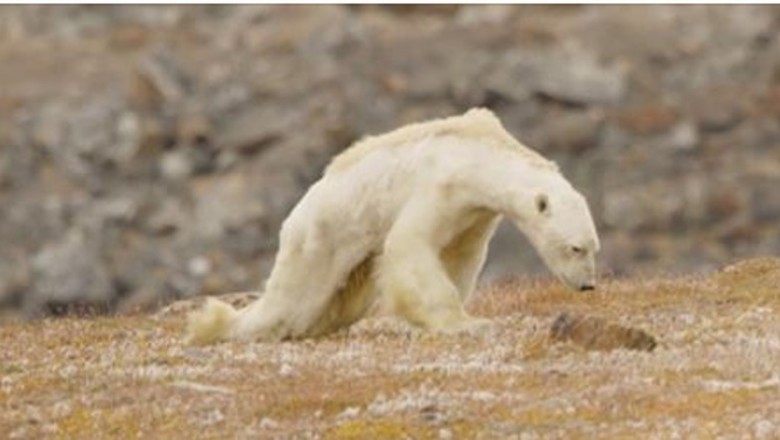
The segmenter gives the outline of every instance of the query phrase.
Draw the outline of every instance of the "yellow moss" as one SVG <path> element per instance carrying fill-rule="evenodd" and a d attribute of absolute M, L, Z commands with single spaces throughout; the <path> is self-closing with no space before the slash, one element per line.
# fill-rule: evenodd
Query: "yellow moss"
<path fill-rule="evenodd" d="M 138 407 L 104 408 L 92 408 L 84 406 L 78 406 L 68 415 L 57 423 L 58 427 L 57 437 L 62 439 L 137 438 L 150 433 L 159 438 L 173 438 L 180 437 L 183 427 L 187 425 L 181 415 L 171 416 L 163 416 L 153 411 L 138 413 Z"/>
<path fill-rule="evenodd" d="M 774 398 L 772 390 L 740 389 L 733 390 L 713 392 L 703 391 L 689 393 L 679 399 L 659 400 L 653 405 L 647 405 L 642 413 L 645 417 L 652 415 L 670 417 L 689 417 L 693 416 L 715 418 L 731 415 L 736 408 L 746 409 L 753 405 L 763 407 L 760 397 L 770 396 Z"/>
<path fill-rule="evenodd" d="M 515 418 L 516 422 L 530 427 L 539 426 L 545 426 L 554 424 L 569 417 L 557 409 L 551 409 L 539 407 L 535 408 L 530 408 L 516 414 Z"/>
<path fill-rule="evenodd" d="M 415 436 L 399 423 L 383 420 L 356 420 L 344 422 L 331 431 L 325 434 L 324 439 L 364 439 L 368 438 L 375 439 L 396 439 L 411 436 L 415 438 L 420 438 Z"/>
<path fill-rule="evenodd" d="M 93 424 L 94 417 L 92 412 L 89 408 L 81 407 L 77 407 L 66 417 L 58 423 L 58 436 L 65 439 L 76 439 L 88 436 L 95 431 Z"/>

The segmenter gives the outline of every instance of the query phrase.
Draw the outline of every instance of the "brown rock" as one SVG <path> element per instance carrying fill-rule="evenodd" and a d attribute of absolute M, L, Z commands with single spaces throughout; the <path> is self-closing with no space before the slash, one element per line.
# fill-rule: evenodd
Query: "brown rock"
<path fill-rule="evenodd" d="M 120 51 L 125 50 L 135 50 L 147 44 L 151 38 L 149 30 L 141 26 L 129 24 L 124 24 L 112 29 L 111 28 L 108 37 L 108 44 L 111 49 Z"/>
<path fill-rule="evenodd" d="M 780 117 L 780 84 L 769 87 L 762 99 L 761 104 L 762 109 L 769 115 L 772 116 Z"/>
<path fill-rule="evenodd" d="M 745 115 L 746 98 L 744 89 L 736 86 L 713 87 L 715 86 L 698 91 L 690 100 L 690 112 L 697 123 L 702 130 L 712 132 L 726 131 L 741 122 Z"/>
<path fill-rule="evenodd" d="M 145 110 L 150 110 L 158 108 L 163 103 L 163 96 L 148 76 L 139 67 L 132 72 L 129 80 L 126 93 L 128 101 L 134 108 Z"/>
<path fill-rule="evenodd" d="M 668 105 L 661 103 L 653 103 L 633 108 L 620 115 L 618 119 L 619 124 L 628 130 L 641 135 L 648 135 L 660 132 L 669 128 L 677 121 L 677 113 L 675 109 Z"/>
<path fill-rule="evenodd" d="M 603 319 L 585 315 L 571 315 L 564 313 L 556 318 L 551 327 L 550 335 L 553 340 L 562 342 L 569 341 L 588 350 L 602 350 L 606 351 L 621 348 L 645 351 L 652 351 L 657 345 L 655 338 L 641 330 L 610 323 Z"/>
<path fill-rule="evenodd" d="M 736 187 L 716 187 L 710 196 L 707 201 L 709 215 L 709 219 L 713 221 L 720 221 L 731 217 L 744 210 L 747 204 L 747 197 Z"/>
<path fill-rule="evenodd" d="M 215 141 L 215 145 L 218 149 L 226 151 L 234 151 L 242 155 L 254 155 L 278 143 L 284 136 L 285 130 L 293 124 L 288 115 L 270 106 L 258 105 L 244 110 L 240 113 L 226 121 L 220 129 Z"/>
<path fill-rule="evenodd" d="M 552 150 L 578 154 L 584 151 L 597 146 L 600 131 L 603 124 L 603 114 L 592 112 L 576 112 L 557 118 L 553 118 L 552 122 L 545 127 L 545 132 L 547 146 Z"/>
<path fill-rule="evenodd" d="M 776 222 L 780 219 L 780 201 L 777 196 L 778 177 L 766 177 L 757 179 L 751 184 L 753 204 L 753 216 L 757 221 L 769 223 Z"/>
<path fill-rule="evenodd" d="M 190 79 L 172 52 L 163 47 L 159 47 L 148 54 L 141 61 L 136 72 L 140 76 L 136 85 L 140 87 L 135 91 L 141 93 L 145 98 L 156 100 L 161 99 L 168 103 L 179 103 L 184 100 L 191 90 Z"/>
<path fill-rule="evenodd" d="M 211 122 L 207 116 L 201 113 L 184 114 L 179 120 L 177 126 L 177 137 L 178 141 L 189 145 L 198 144 L 206 141 L 211 137 L 212 127 Z"/>

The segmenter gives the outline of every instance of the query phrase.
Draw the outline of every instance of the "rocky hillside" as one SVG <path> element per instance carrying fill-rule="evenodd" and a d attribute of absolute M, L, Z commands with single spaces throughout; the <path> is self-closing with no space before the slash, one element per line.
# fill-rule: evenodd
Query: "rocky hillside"
<path fill-rule="evenodd" d="M 405 123 L 457 113 L 474 106 L 490 106 L 519 139 L 559 162 L 566 175 L 589 197 L 603 240 L 602 268 L 612 274 L 700 270 L 740 257 L 780 252 L 780 42 L 780 9 L 772 6 L 504 6 L 381 7 L 315 6 L 5 6 L 0 6 L 0 246 L 0 304 L 20 306 L 32 314 L 57 310 L 69 302 L 127 308 L 168 298 L 256 288 L 268 270 L 281 220 L 332 156 L 363 134 L 383 132 Z M 487 277 L 539 271 L 540 264 L 519 235 L 505 227 L 496 240 Z"/>

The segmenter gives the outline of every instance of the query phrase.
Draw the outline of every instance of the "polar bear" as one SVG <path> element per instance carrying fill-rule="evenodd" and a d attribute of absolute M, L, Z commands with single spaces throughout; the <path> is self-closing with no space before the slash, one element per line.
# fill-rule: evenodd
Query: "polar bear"
<path fill-rule="evenodd" d="M 318 336 L 348 326 L 364 316 L 379 295 L 391 310 L 416 326 L 446 332 L 482 327 L 487 321 L 468 315 L 462 302 L 474 291 L 477 277 L 485 261 L 488 245 L 502 215 L 511 220 L 528 238 L 553 273 L 570 286 L 581 291 L 595 288 L 595 257 L 600 245 L 586 200 L 563 178 L 556 165 L 514 139 L 490 110 L 474 108 L 463 115 L 406 126 L 389 133 L 360 141 L 331 161 L 320 180 L 313 184 L 282 224 L 277 257 L 261 298 L 239 311 L 219 300 L 209 299 L 203 309 L 189 316 L 188 339 L 196 344 L 228 339 L 273 341 Z"/>

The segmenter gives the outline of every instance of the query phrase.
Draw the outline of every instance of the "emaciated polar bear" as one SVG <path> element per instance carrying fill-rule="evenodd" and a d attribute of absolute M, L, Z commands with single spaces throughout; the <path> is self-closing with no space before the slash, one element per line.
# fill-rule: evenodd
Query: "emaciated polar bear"
<path fill-rule="evenodd" d="M 331 161 L 322 178 L 310 188 L 282 225 L 278 254 L 264 293 L 256 302 L 239 311 L 216 299 L 209 299 L 204 308 L 189 317 L 189 340 L 197 344 L 229 339 L 276 341 L 284 339 L 318 336 L 348 326 L 361 318 L 380 295 L 390 309 L 414 325 L 438 331 L 457 331 L 483 325 L 486 320 L 468 316 L 462 304 L 475 288 L 476 279 L 484 263 L 489 242 L 501 217 L 506 216 L 528 237 L 550 269 L 569 286 L 583 291 L 595 288 L 595 257 L 600 245 L 586 201 L 559 172 L 557 166 L 515 140 L 488 109 L 473 109 L 463 115 L 406 126 L 390 133 L 362 140 Z"/>

